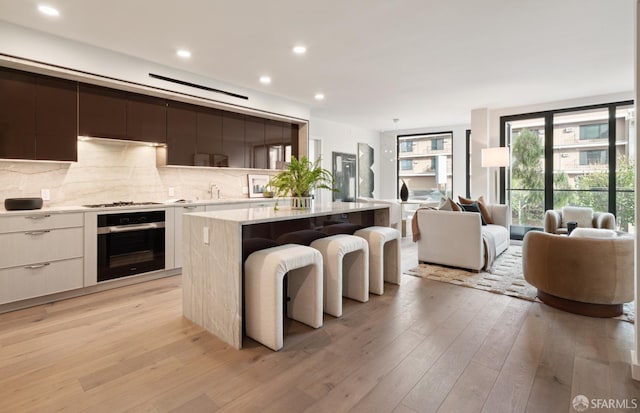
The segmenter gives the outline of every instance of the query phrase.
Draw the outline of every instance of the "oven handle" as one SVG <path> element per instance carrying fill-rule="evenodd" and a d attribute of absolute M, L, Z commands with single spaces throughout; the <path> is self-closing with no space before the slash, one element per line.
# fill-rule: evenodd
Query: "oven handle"
<path fill-rule="evenodd" d="M 119 233 L 136 231 L 145 230 L 152 230 L 160 228 L 164 228 L 164 222 L 160 222 L 158 223 L 153 223 L 134 225 L 128 225 L 116 226 L 104 227 L 98 228 L 98 234 Z"/>

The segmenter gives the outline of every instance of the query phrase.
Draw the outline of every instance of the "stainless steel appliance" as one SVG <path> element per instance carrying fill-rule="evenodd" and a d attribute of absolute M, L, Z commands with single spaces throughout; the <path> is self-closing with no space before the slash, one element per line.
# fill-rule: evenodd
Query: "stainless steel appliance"
<path fill-rule="evenodd" d="M 165 269 L 165 210 L 161 211 L 155 211 L 103 214 L 97 216 L 97 230 L 98 244 L 97 259 L 98 263 L 97 274 L 97 281 L 100 282 L 152 271 Z"/>

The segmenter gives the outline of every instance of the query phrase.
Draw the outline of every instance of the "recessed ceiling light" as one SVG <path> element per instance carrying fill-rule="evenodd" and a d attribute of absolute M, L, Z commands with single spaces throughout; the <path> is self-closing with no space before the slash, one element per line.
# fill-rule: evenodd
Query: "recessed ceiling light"
<path fill-rule="evenodd" d="M 315 99 L 318 100 L 323 100 L 325 96 L 321 93 L 317 93 L 315 96 Z"/>
<path fill-rule="evenodd" d="M 271 78 L 268 76 L 261 76 L 259 80 L 261 83 L 266 84 L 270 84 L 271 82 Z"/>
<path fill-rule="evenodd" d="M 190 58 L 191 56 L 191 52 L 187 50 L 183 49 L 179 49 L 176 54 L 180 57 L 185 58 Z"/>
<path fill-rule="evenodd" d="M 45 5 L 40 5 L 39 4 L 38 9 L 40 12 L 49 16 L 59 16 L 59 14 L 60 14 L 58 10 L 51 6 Z"/>
<path fill-rule="evenodd" d="M 301 45 L 299 45 L 294 47 L 293 48 L 293 52 L 296 54 L 302 55 L 302 54 L 306 53 L 306 47 Z"/>

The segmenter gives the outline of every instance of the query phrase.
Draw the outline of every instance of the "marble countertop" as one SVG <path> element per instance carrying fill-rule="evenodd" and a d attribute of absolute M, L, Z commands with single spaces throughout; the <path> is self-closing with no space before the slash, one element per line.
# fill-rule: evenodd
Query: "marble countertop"
<path fill-rule="evenodd" d="M 319 205 L 306 210 L 292 209 L 288 206 L 279 206 L 277 210 L 272 207 L 244 208 L 206 212 L 197 212 L 185 214 L 185 217 L 190 216 L 194 216 L 223 221 L 235 222 L 239 224 L 253 224 L 267 222 L 272 222 L 300 218 L 329 215 L 369 210 L 390 208 L 388 204 L 368 203 L 356 203 L 336 202 L 329 205 Z"/>
<path fill-rule="evenodd" d="M 142 210 L 177 207 L 193 205 L 199 206 L 229 204 L 252 203 L 269 202 L 270 198 L 236 198 L 228 199 L 208 200 L 203 200 L 180 202 L 161 202 L 157 204 L 145 205 L 139 205 L 112 207 L 92 208 L 82 206 L 57 206 L 49 207 L 45 205 L 42 209 L 32 210 L 26 210 L 8 211 L 0 207 L 0 216 L 15 216 L 39 214 L 54 214 L 80 212 L 126 211 L 133 210 Z"/>

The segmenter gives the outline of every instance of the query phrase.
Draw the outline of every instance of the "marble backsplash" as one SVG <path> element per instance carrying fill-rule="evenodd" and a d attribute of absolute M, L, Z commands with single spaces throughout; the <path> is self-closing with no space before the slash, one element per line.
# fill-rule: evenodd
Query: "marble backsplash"
<path fill-rule="evenodd" d="M 96 203 L 123 201 L 141 202 L 146 201 L 162 202 L 170 198 L 193 200 L 210 199 L 209 188 L 212 183 L 220 189 L 220 199 L 247 198 L 248 194 L 243 194 L 243 188 L 247 186 L 247 174 L 273 174 L 274 171 L 221 168 L 173 167 L 156 167 L 156 148 L 142 144 L 113 140 L 78 141 L 78 163 L 20 161 L 0 160 L 0 199 L 19 197 L 39 197 L 42 189 L 50 189 L 51 201 L 45 201 L 45 206 L 73 206 Z M 174 196 L 168 196 L 170 187 L 174 188 Z"/>

